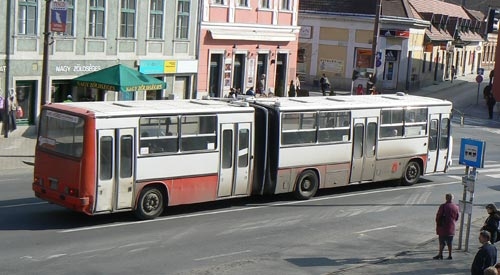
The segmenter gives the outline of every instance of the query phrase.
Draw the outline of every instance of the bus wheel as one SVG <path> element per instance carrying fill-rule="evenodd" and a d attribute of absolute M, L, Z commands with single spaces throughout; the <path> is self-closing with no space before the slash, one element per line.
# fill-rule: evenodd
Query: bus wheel
<path fill-rule="evenodd" d="M 141 193 L 140 198 L 139 196 L 138 204 L 135 210 L 135 215 L 140 219 L 144 220 L 153 219 L 159 216 L 163 211 L 163 195 L 161 191 L 157 188 L 153 187 L 146 187 Z"/>
<path fill-rule="evenodd" d="M 302 172 L 296 183 L 294 194 L 296 198 L 301 200 L 305 200 L 309 199 L 314 196 L 318 189 L 319 185 L 319 181 L 317 176 L 315 172 L 310 170 L 309 170 Z"/>
<path fill-rule="evenodd" d="M 418 162 L 414 161 L 410 161 L 407 165 L 405 169 L 404 174 L 401 180 L 401 184 L 407 186 L 417 183 L 420 177 L 421 172 L 421 168 Z"/>

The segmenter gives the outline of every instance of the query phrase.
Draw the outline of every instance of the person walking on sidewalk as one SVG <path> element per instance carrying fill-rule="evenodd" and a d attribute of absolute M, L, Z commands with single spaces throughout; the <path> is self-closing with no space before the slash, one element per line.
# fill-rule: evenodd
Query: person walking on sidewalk
<path fill-rule="evenodd" d="M 324 96 L 326 96 L 326 92 L 330 87 L 330 83 L 325 73 L 324 75 L 324 72 L 320 80 L 320 84 L 323 97 Z"/>
<path fill-rule="evenodd" d="M 452 84 L 455 77 L 457 72 L 455 67 L 456 66 L 452 65 L 451 70 L 451 82 Z"/>
<path fill-rule="evenodd" d="M 496 264 L 497 260 L 497 250 L 495 246 L 490 242 L 490 233 L 485 230 L 481 230 L 479 236 L 479 242 L 483 245 L 479 249 L 474 258 L 473 262 L 471 266 L 471 275 L 483 275 L 485 269 Z"/>
<path fill-rule="evenodd" d="M 436 232 L 439 237 L 439 250 L 438 254 L 432 258 L 440 260 L 443 259 L 443 254 L 444 246 L 446 245 L 448 249 L 448 255 L 447 259 L 452 260 L 452 243 L 455 232 L 455 224 L 458 219 L 459 215 L 459 209 L 457 205 L 451 201 L 454 199 L 452 194 L 448 193 L 445 197 L 446 202 L 440 205 L 435 219 L 436 223 Z"/>
<path fill-rule="evenodd" d="M 496 103 L 495 97 L 494 96 L 492 92 L 490 92 L 487 97 L 487 101 L 486 101 L 488 109 L 489 119 L 493 119 L 493 115 L 494 107 Z"/>
<path fill-rule="evenodd" d="M 498 235 L 498 229 L 500 221 L 500 210 L 499 212 L 494 204 L 489 204 L 485 207 L 489 215 L 485 221 L 483 226 L 480 230 L 485 230 L 489 232 L 490 234 L 490 242 L 493 243 L 497 242 L 499 236 Z"/>

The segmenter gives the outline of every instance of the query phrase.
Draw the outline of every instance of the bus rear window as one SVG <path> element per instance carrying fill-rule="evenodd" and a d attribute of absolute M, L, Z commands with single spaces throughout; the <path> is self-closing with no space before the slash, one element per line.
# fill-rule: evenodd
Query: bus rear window
<path fill-rule="evenodd" d="M 50 110 L 43 110 L 41 117 L 38 141 L 38 146 L 42 148 L 56 152 L 65 155 L 75 157 L 82 157 L 83 142 L 84 120 L 79 117 L 67 114 L 55 112 Z"/>

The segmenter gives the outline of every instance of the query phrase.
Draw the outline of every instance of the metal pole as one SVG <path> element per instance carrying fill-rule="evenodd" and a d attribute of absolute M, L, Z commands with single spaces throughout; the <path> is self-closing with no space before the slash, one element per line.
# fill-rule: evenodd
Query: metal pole
<path fill-rule="evenodd" d="M 11 22 L 12 18 L 11 13 L 13 9 L 12 4 L 13 0 L 8 0 L 7 4 L 6 19 L 6 29 L 5 46 L 6 52 L 5 63 L 6 67 L 5 74 L 5 83 L 4 102 L 3 111 L 4 109 L 3 118 L 3 125 L 4 137 L 8 139 L 8 134 L 10 126 L 9 125 L 9 121 L 8 114 L 9 116 L 8 106 L 9 106 L 8 102 L 10 83 L 10 67 L 11 31 Z"/>
<path fill-rule="evenodd" d="M 477 93 L 476 104 L 477 106 L 478 104 L 479 97 L 480 91 L 480 83 L 478 83 Z"/>
<path fill-rule="evenodd" d="M 460 250 L 462 246 L 462 241 L 463 231 L 464 221 L 465 205 L 467 190 L 466 186 L 464 184 L 462 201 L 464 205 L 464 207 L 462 210 L 460 220 L 460 225 L 459 238 L 458 249 Z M 466 166 L 465 171 L 465 175 L 468 176 L 469 174 L 469 166 Z"/>
<path fill-rule="evenodd" d="M 376 65 L 376 53 L 378 41 L 379 33 L 379 26 L 381 7 L 381 0 L 377 0 L 376 6 L 375 17 L 374 28 L 372 42 L 372 55 L 370 67 L 374 69 L 375 71 Z M 374 72 L 374 76 L 376 77 L 376 75 Z"/>
<path fill-rule="evenodd" d="M 468 216 L 467 226 L 465 242 L 465 247 L 464 252 L 467 252 L 468 250 L 469 239 L 470 233 L 471 221 L 472 211 Z M 476 167 L 474 167 L 472 173 L 474 177 L 474 185 L 477 178 L 477 174 Z M 471 207 L 473 205 L 474 193 L 472 191 L 469 199 Z"/>
<path fill-rule="evenodd" d="M 41 98 L 41 104 L 42 106 L 46 104 L 47 95 L 50 90 L 48 78 L 49 62 L 49 49 L 50 27 L 50 12 L 51 0 L 46 0 L 45 11 L 45 17 L 44 36 L 43 59 L 42 77 Z"/>

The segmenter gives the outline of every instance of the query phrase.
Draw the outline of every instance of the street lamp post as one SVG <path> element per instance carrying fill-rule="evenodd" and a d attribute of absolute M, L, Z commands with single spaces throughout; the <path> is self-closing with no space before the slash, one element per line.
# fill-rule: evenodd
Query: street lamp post
<path fill-rule="evenodd" d="M 48 78 L 49 62 L 49 48 L 50 42 L 49 44 L 50 32 L 50 9 L 52 0 L 46 0 L 45 11 L 45 17 L 44 36 L 43 59 L 42 76 L 41 99 L 41 104 L 42 106 L 46 104 L 46 100 L 49 89 L 50 90 Z"/>
<path fill-rule="evenodd" d="M 370 67 L 374 69 L 374 75 L 375 77 L 376 67 L 376 59 L 377 53 L 376 55 L 378 41 L 379 33 L 379 25 L 381 9 L 381 0 L 377 0 L 376 6 L 375 17 L 374 28 L 372 42 L 372 57 Z"/>

